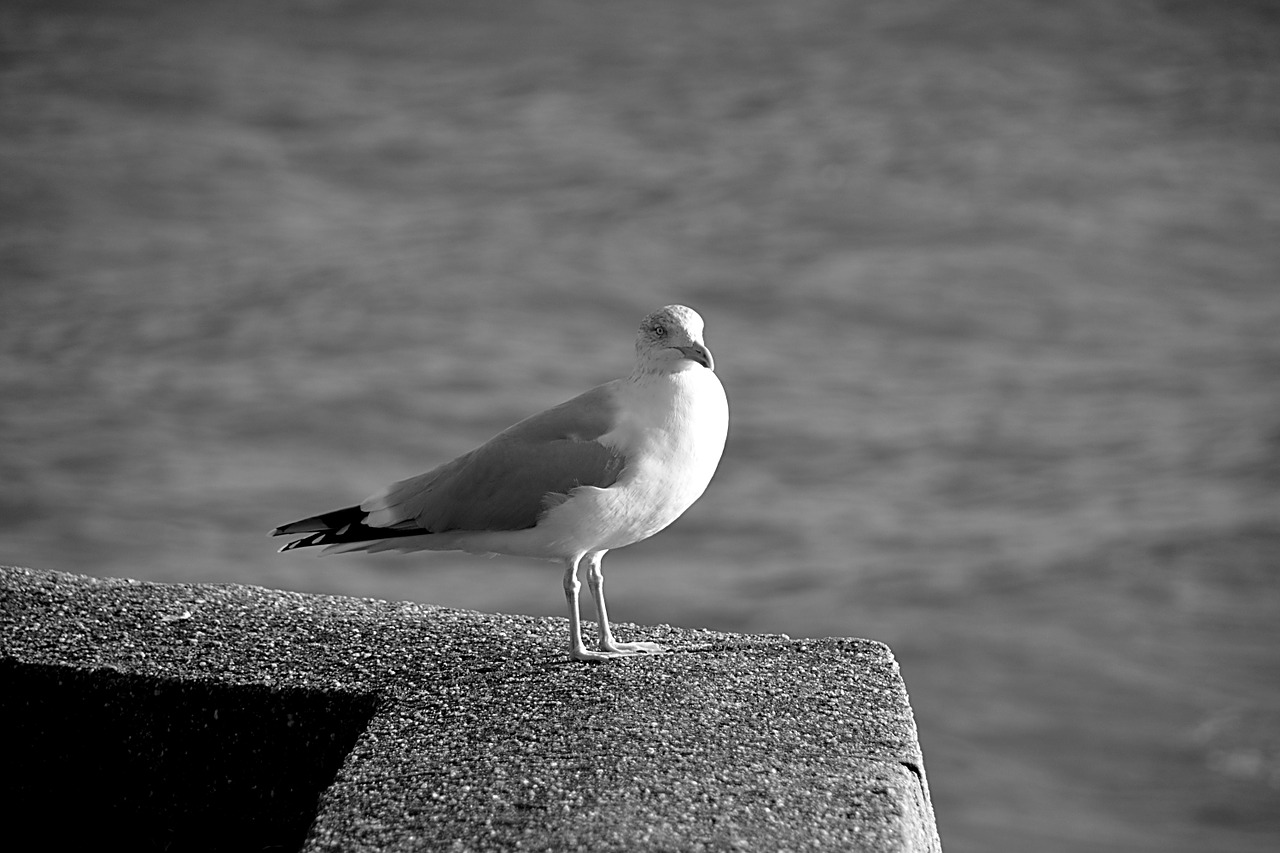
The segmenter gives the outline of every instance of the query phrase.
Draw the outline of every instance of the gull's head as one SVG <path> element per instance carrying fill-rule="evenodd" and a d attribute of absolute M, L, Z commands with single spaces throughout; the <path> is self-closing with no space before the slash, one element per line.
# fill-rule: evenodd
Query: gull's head
<path fill-rule="evenodd" d="M 646 316 L 641 322 L 636 341 L 637 367 L 643 371 L 669 373 L 692 369 L 714 369 L 714 360 L 703 340 L 704 322 L 696 311 L 681 305 L 668 305 Z"/>

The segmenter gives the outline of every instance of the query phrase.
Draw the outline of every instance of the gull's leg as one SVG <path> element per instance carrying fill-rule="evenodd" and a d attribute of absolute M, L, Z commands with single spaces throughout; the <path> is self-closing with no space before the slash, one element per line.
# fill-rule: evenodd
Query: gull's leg
<path fill-rule="evenodd" d="M 613 637 L 607 613 L 603 585 L 604 581 L 601 566 L 601 561 L 606 551 L 596 551 L 587 555 L 588 565 L 588 581 L 596 606 L 599 623 L 599 640 L 598 647 L 600 652 L 613 656 L 665 652 L 665 648 L 655 643 L 646 642 L 618 643 Z"/>
<path fill-rule="evenodd" d="M 565 559 L 566 569 L 563 581 L 563 585 L 569 612 L 570 626 L 570 659 L 581 661 L 601 661 L 620 656 L 619 652 L 598 651 L 588 650 L 583 642 L 579 603 L 579 593 L 581 584 L 577 576 L 578 567 L 584 555 L 580 554 Z"/>
<path fill-rule="evenodd" d="M 577 660 L 587 659 L 588 654 L 583 641 L 582 635 L 579 602 L 579 592 L 581 584 L 577 577 L 578 563 L 582 555 L 575 555 L 566 559 L 566 570 L 563 581 L 563 585 L 569 612 L 570 628 L 570 657 Z"/>

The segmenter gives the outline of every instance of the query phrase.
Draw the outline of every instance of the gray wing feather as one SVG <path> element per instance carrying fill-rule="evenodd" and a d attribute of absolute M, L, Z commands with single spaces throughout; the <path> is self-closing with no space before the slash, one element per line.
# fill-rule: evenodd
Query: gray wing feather
<path fill-rule="evenodd" d="M 370 513 L 369 525 L 405 529 L 416 528 L 435 533 L 457 530 L 515 530 L 533 527 L 548 507 L 558 502 L 554 496 L 565 495 L 581 485 L 606 488 L 615 482 L 626 464 L 625 456 L 595 440 L 612 429 L 616 421 L 616 402 L 609 383 L 512 426 L 482 446 L 427 473 L 397 483 L 362 503 L 360 508 Z"/>

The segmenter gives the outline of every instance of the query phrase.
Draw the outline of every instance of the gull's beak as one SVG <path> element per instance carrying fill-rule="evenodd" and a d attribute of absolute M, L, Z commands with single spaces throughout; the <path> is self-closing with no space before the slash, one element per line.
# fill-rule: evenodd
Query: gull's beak
<path fill-rule="evenodd" d="M 714 371 L 714 360 L 712 354 L 704 345 L 695 343 L 689 346 L 684 346 L 675 348 L 679 351 L 687 358 L 705 367 Z"/>

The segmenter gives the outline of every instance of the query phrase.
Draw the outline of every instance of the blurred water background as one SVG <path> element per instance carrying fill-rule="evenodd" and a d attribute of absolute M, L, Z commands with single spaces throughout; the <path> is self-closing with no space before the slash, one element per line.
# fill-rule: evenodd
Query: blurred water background
<path fill-rule="evenodd" d="M 668 532 L 607 559 L 615 618 L 732 630 L 872 637 L 892 644 L 910 687 L 947 851 L 1274 851 L 1280 844 L 1280 10 L 1275 3 L 975 1 L 727 2 L 65 2 L 10 0 L 0 10 L 0 562 L 171 582 L 225 582 L 561 616 L 557 566 L 444 555 L 333 557 L 276 554 L 270 526 L 358 500 L 382 484 L 452 458 L 515 420 L 629 370 L 636 321 L 662 303 L 685 302 L 702 312 L 732 408 L 731 436 L 719 473 L 703 500 Z"/>

